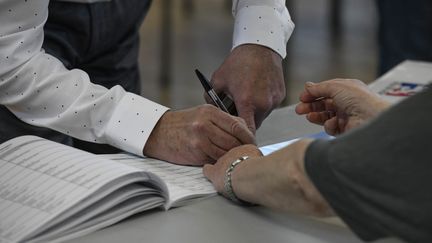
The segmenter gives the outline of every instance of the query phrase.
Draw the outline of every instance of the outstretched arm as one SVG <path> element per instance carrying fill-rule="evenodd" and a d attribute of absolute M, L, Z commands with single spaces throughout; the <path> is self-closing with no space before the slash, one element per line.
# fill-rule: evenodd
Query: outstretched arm
<path fill-rule="evenodd" d="M 282 210 L 309 215 L 324 216 L 329 216 L 333 214 L 332 210 L 327 203 L 322 197 L 306 174 L 304 167 L 304 154 L 311 140 L 302 140 L 262 158 L 259 151 L 255 146 L 248 145 L 236 148 L 232 150 L 224 156 L 214 165 L 205 165 L 204 170 L 205 176 L 211 180 L 217 190 L 226 196 L 226 189 L 224 186 L 226 172 L 232 162 L 243 156 L 249 156 L 249 158 L 240 163 L 232 172 L 232 187 L 235 194 L 239 199 L 272 208 Z"/>

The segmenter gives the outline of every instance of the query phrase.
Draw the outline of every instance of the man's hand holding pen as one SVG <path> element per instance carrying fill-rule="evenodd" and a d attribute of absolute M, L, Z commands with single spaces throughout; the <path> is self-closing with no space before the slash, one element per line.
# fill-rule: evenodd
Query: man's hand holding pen
<path fill-rule="evenodd" d="M 223 111 L 212 105 L 204 105 L 193 108 L 177 111 L 167 111 L 161 118 L 152 132 L 145 146 L 143 151 L 145 155 L 157 158 L 179 164 L 198 165 L 202 165 L 206 163 L 213 163 L 220 157 L 233 148 L 245 144 L 255 144 L 255 139 L 253 134 L 247 127 L 245 121 L 241 118 L 230 115 Z"/>
<path fill-rule="evenodd" d="M 264 119 L 282 100 L 285 96 L 285 89 L 281 65 L 281 57 L 271 50 L 265 47 L 253 45 L 242 45 L 233 50 L 222 66 L 215 72 L 212 81 L 215 86 L 215 90 L 204 76 L 198 71 L 196 72 L 206 92 L 206 97 L 211 105 L 204 105 L 186 110 L 174 111 L 169 111 L 163 115 L 152 132 L 143 150 L 143 154 L 179 164 L 202 165 L 206 163 L 213 163 L 232 148 L 245 144 L 255 144 L 254 132 Z M 215 91 L 225 93 L 233 98 L 238 112 L 239 117 L 228 114 L 230 112 Z"/>

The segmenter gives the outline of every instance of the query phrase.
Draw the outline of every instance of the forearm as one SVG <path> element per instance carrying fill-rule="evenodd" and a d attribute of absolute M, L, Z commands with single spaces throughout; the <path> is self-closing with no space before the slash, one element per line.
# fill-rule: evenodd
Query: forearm
<path fill-rule="evenodd" d="M 67 70 L 59 60 L 52 56 L 43 52 L 42 48 L 43 38 L 43 27 L 48 15 L 48 1 L 23 1 L 5 0 L 0 5 L 0 61 L 0 104 L 4 105 L 20 119 L 35 126 L 46 127 L 83 140 L 98 143 L 107 143 L 133 153 L 141 155 L 145 143 L 154 125 L 167 108 L 133 94 L 125 92 L 119 85 L 109 90 L 101 86 L 92 84 L 88 75 L 82 69 Z"/>
<path fill-rule="evenodd" d="M 233 176 L 233 188 L 237 196 L 241 199 L 268 207 L 281 210 L 309 215 L 320 216 L 327 216 L 332 215 L 332 211 L 306 175 L 303 165 L 303 158 L 304 152 L 311 141 L 307 140 L 302 140 L 294 144 L 269 155 L 264 157 L 254 158 L 246 161 L 237 167 Z"/>

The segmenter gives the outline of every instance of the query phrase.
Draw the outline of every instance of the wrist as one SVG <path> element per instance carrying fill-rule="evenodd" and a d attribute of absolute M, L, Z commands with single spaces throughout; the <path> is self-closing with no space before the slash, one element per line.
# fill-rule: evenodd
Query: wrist
<path fill-rule="evenodd" d="M 143 155 L 146 156 L 157 158 L 161 158 L 158 153 L 159 151 L 163 151 L 165 148 L 163 144 L 163 140 L 164 141 L 162 137 L 164 133 L 165 128 L 164 127 L 164 123 L 165 125 L 166 121 L 171 114 L 173 112 L 169 111 L 168 111 L 164 114 L 163 114 L 154 127 L 149 136 L 143 149 Z"/>
<path fill-rule="evenodd" d="M 256 197 L 256 196 L 261 194 L 258 192 L 261 179 L 257 174 L 261 170 L 254 170 L 254 165 L 257 161 L 257 158 L 253 158 L 249 157 L 246 161 L 237 165 L 235 169 L 231 174 L 232 184 L 232 188 L 237 198 L 243 201 L 249 202 L 253 204 L 260 204 Z M 263 156 L 258 158 L 264 158 Z"/>
<path fill-rule="evenodd" d="M 251 204 L 239 198 L 236 194 L 233 187 L 233 177 L 234 169 L 242 163 L 249 159 L 249 156 L 243 156 L 236 159 L 238 160 L 233 161 L 227 169 L 225 173 L 224 184 L 224 189 L 226 197 L 232 201 L 236 203 L 245 205 L 249 205 Z"/>
<path fill-rule="evenodd" d="M 270 48 L 269 47 L 257 44 L 246 43 L 238 46 L 232 49 L 231 53 L 234 54 L 241 54 L 246 53 L 246 54 L 255 56 L 259 58 L 273 59 L 272 60 L 273 62 L 278 63 L 282 63 L 283 58 L 281 57 L 279 53 Z"/>

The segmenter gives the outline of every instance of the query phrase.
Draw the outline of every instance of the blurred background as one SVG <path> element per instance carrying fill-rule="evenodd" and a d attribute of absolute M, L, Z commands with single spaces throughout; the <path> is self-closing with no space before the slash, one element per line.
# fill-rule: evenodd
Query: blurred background
<path fill-rule="evenodd" d="M 234 20 L 231 14 L 231 0 L 155 0 L 141 28 L 140 67 L 142 83 L 142 93 L 145 97 L 174 109 L 190 107 L 204 103 L 202 87 L 194 73 L 194 69 L 198 68 L 209 78 L 222 62 L 229 52 L 231 48 L 233 25 Z M 377 41 L 377 31 L 378 23 L 375 0 L 287 0 L 287 5 L 296 27 L 287 46 L 288 55 L 284 63 L 287 97 L 282 106 L 296 103 L 305 81 L 320 81 L 338 77 L 359 79 L 368 83 L 376 79 L 378 62 Z"/>

